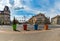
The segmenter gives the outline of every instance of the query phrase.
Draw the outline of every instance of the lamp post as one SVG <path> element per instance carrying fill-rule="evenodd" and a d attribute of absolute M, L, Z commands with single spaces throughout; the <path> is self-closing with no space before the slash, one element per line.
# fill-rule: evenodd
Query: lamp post
<path fill-rule="evenodd" d="M 26 21 L 26 17 L 24 15 L 24 23 Z"/>

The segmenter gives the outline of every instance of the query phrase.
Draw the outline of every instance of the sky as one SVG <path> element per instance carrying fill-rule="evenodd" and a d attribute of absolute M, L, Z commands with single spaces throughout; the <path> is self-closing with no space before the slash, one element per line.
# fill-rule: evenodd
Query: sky
<path fill-rule="evenodd" d="M 10 12 L 11 18 L 12 21 L 15 15 L 16 19 L 20 20 L 18 19 L 24 19 L 24 15 L 26 18 L 26 20 L 30 19 L 31 17 L 40 13 L 42 13 L 46 15 L 46 16 L 51 18 L 57 15 L 60 15 L 60 0 L 0 0 L 0 10 L 3 10 L 5 5 L 8 6 L 9 6 L 11 13 Z"/>

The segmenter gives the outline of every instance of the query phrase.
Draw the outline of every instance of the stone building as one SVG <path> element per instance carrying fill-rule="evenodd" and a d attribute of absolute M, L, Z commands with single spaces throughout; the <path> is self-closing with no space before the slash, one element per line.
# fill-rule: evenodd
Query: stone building
<path fill-rule="evenodd" d="M 29 23 L 32 24 L 36 24 L 34 23 L 41 24 L 45 24 L 46 21 L 49 25 L 50 21 L 50 19 L 45 16 L 45 15 L 40 13 L 40 14 L 37 15 L 32 17 L 33 18 L 29 19 Z"/>
<path fill-rule="evenodd" d="M 52 18 L 51 19 L 51 24 L 60 24 L 60 15 L 58 15 Z"/>
<path fill-rule="evenodd" d="M 0 24 L 10 24 L 10 11 L 8 6 L 5 6 L 3 11 L 0 11 Z"/>

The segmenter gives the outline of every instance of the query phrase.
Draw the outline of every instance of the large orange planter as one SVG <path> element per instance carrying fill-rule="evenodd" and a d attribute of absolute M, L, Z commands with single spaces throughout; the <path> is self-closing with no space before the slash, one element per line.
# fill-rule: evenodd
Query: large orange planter
<path fill-rule="evenodd" d="M 45 24 L 44 26 L 44 30 L 48 30 L 48 24 Z"/>
<path fill-rule="evenodd" d="M 23 27 L 24 30 L 27 30 L 27 24 L 24 24 Z"/>

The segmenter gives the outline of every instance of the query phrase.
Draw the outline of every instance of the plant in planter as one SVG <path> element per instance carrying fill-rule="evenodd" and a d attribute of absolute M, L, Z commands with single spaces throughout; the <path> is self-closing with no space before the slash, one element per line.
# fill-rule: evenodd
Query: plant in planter
<path fill-rule="evenodd" d="M 16 31 L 16 29 L 17 23 L 15 18 L 14 16 L 13 25 L 13 30 Z"/>
<path fill-rule="evenodd" d="M 44 29 L 47 30 L 48 30 L 48 22 L 46 18 L 44 24 Z"/>
<path fill-rule="evenodd" d="M 38 24 L 36 22 L 34 25 L 34 29 L 37 30 L 38 30 Z"/>

